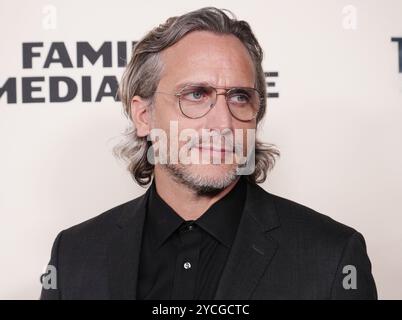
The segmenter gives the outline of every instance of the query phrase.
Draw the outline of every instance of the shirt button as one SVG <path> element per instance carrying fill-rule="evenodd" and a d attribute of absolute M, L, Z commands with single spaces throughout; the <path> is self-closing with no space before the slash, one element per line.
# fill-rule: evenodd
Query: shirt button
<path fill-rule="evenodd" d="M 191 267 L 191 263 L 189 262 L 185 262 L 183 266 L 184 266 L 185 269 L 190 269 Z"/>
<path fill-rule="evenodd" d="M 188 230 L 191 230 L 195 227 L 193 225 L 189 225 L 188 228 Z"/>

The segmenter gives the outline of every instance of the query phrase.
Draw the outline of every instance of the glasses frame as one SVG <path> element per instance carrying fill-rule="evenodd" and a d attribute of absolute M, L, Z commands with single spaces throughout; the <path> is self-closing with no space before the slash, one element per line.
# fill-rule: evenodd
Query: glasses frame
<path fill-rule="evenodd" d="M 216 104 L 219 95 L 225 96 L 225 101 L 231 115 L 236 119 L 242 122 L 250 122 L 256 118 L 261 108 L 263 98 L 261 93 L 255 88 L 249 87 L 232 87 L 228 88 L 224 87 L 215 87 L 211 85 L 207 84 L 189 84 L 182 87 L 178 92 L 172 93 L 163 92 L 159 91 L 155 91 L 155 93 L 160 93 L 175 96 L 178 98 L 179 108 L 182 114 L 186 117 L 190 119 L 199 119 L 206 116 L 213 108 Z M 211 105 L 207 111 L 201 116 L 197 117 L 191 117 L 184 113 L 182 106 L 181 99 L 184 90 L 192 87 L 207 87 L 215 90 L 216 96 L 215 103 Z M 234 115 L 229 104 L 228 99 L 228 95 L 232 92 L 239 89 L 254 90 L 258 95 L 258 103 L 259 101 L 258 109 L 255 113 L 251 119 L 245 120 L 240 119 Z M 218 93 L 217 89 L 224 89 L 226 92 Z"/>

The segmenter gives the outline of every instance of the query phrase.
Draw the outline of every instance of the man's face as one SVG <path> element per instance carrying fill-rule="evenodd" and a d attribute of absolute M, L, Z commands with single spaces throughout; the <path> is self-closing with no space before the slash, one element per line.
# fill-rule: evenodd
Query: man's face
<path fill-rule="evenodd" d="M 239 39 L 231 35 L 218 35 L 204 31 L 197 31 L 189 34 L 172 46 L 162 52 L 162 62 L 164 66 L 157 91 L 169 93 L 175 93 L 182 89 L 184 83 L 196 83 L 205 82 L 214 87 L 248 87 L 253 88 L 255 84 L 255 72 L 252 60 L 246 49 Z M 200 140 L 196 142 L 202 145 L 196 147 L 201 159 L 203 153 L 208 152 L 211 156 L 209 164 L 183 164 L 179 162 L 162 167 L 200 193 L 204 190 L 216 191 L 224 188 L 236 179 L 236 160 L 228 164 L 224 162 L 229 153 L 211 150 L 214 144 L 212 139 L 206 141 L 208 146 L 203 148 L 201 139 L 206 130 L 216 133 L 221 143 L 220 147 L 225 148 L 225 134 L 230 132 L 234 142 L 234 134 L 236 129 L 241 129 L 240 140 L 243 140 L 243 151 L 247 147 L 245 138 L 247 129 L 256 129 L 256 119 L 247 122 L 241 121 L 233 117 L 228 108 L 224 95 L 218 95 L 216 105 L 203 117 L 196 119 L 190 119 L 182 114 L 179 107 L 178 97 L 172 95 L 156 94 L 151 127 L 165 130 L 169 139 L 170 121 L 177 121 L 179 134 L 183 129 L 192 129 L 199 133 Z M 212 163 L 212 157 L 221 159 L 220 164 Z M 179 149 L 187 142 L 179 140 L 178 144 Z M 217 89 L 218 94 L 225 91 L 221 89 Z"/>

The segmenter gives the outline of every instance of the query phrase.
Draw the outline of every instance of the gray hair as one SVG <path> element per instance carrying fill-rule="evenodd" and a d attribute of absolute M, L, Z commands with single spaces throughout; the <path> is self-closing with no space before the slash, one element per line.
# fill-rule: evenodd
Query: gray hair
<path fill-rule="evenodd" d="M 137 95 L 149 101 L 151 106 L 160 78 L 163 66 L 160 57 L 160 52 L 178 42 L 186 35 L 194 31 L 209 31 L 217 34 L 234 35 L 243 43 L 251 57 L 256 70 L 256 88 L 263 96 L 260 109 L 256 119 L 257 125 L 266 113 L 266 85 L 264 72 L 262 68 L 263 52 L 247 21 L 238 20 L 229 10 L 206 7 L 180 16 L 167 18 L 166 22 L 148 32 L 133 48 L 132 56 L 126 68 L 120 83 L 119 94 L 122 101 L 125 115 L 130 121 L 130 125 L 124 133 L 125 139 L 113 149 L 115 155 L 128 163 L 127 168 L 134 180 L 141 186 L 146 186 L 151 182 L 155 166 L 147 160 L 147 152 L 151 145 L 151 141 L 148 141 L 146 137 L 138 137 L 131 115 L 131 99 Z M 250 175 L 246 176 L 247 180 L 255 184 L 265 182 L 268 172 L 273 168 L 276 159 L 280 154 L 274 145 L 261 142 L 256 139 L 255 146 L 255 171 Z M 230 13 L 231 18 L 224 12 Z"/>

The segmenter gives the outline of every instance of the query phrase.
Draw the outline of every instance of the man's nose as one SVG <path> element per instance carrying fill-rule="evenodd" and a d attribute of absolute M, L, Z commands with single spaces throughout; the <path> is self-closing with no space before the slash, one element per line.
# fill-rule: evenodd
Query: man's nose
<path fill-rule="evenodd" d="M 220 128 L 222 129 L 227 128 L 231 128 L 233 119 L 227 104 L 225 94 L 223 93 L 218 93 L 217 95 L 215 104 L 207 115 L 208 125 L 212 128 Z"/>

